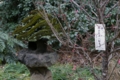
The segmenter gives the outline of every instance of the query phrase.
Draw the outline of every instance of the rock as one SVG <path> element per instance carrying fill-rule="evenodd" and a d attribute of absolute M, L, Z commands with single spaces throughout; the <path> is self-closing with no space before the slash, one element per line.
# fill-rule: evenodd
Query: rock
<path fill-rule="evenodd" d="M 19 51 L 17 56 L 18 60 L 24 64 L 29 67 L 48 67 L 52 65 L 57 61 L 58 57 L 57 53 L 53 52 L 49 53 L 50 52 L 43 53 L 45 54 L 37 53 L 34 51 L 28 49 L 24 49 L 20 51 Z"/>
<path fill-rule="evenodd" d="M 31 74 L 31 80 L 52 80 L 52 75 L 51 73 L 50 70 L 47 69 L 47 68 L 44 67 L 43 68 L 36 68 L 36 70 L 33 70 L 34 72 L 31 71 L 33 73 Z M 31 68 L 30 70 L 32 70 Z M 37 71 L 36 71 L 37 70 Z"/>
<path fill-rule="evenodd" d="M 34 42 L 32 41 L 28 42 L 28 49 L 23 49 L 18 52 L 17 57 L 20 62 L 26 65 L 29 70 L 31 74 L 31 80 L 52 80 L 52 75 L 50 71 L 47 67 L 51 66 L 52 65 L 56 62 L 58 58 L 58 54 L 55 52 L 48 52 L 47 49 L 47 39 L 41 39 L 39 40 L 38 40 Z"/>

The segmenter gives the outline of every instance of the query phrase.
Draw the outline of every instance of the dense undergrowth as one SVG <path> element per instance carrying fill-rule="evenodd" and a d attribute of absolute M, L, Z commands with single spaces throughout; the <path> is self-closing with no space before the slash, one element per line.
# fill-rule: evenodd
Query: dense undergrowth
<path fill-rule="evenodd" d="M 30 80 L 29 76 L 29 72 L 25 66 L 19 63 L 15 64 L 7 64 L 3 66 L 0 67 L 0 80 Z"/>
<path fill-rule="evenodd" d="M 61 64 L 57 64 L 53 66 L 52 65 L 49 69 L 52 71 L 53 79 L 54 80 L 94 80 L 93 76 L 92 75 L 89 71 L 89 68 L 87 67 L 82 68 L 78 67 L 74 67 L 73 65 L 67 64 L 65 65 Z M 19 63 L 15 64 L 7 64 L 3 66 L 0 66 L 0 80 L 30 80 L 30 74 L 27 68 L 23 65 Z M 95 71 L 98 73 L 100 73 L 100 71 L 98 70 Z"/>

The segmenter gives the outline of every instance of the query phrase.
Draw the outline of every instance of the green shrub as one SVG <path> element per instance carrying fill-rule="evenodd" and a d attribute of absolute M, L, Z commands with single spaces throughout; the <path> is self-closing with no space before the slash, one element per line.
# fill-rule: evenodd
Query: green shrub
<path fill-rule="evenodd" d="M 22 20 L 24 16 L 28 14 L 28 12 L 29 12 L 34 9 L 33 0 L 2 0 L 2 3 L 0 5 L 0 25 L 2 29 L 6 32 L 11 32 L 13 29 L 14 31 L 14 29 L 19 22 L 20 20 L 21 22 L 21 18 Z"/>
<path fill-rule="evenodd" d="M 48 68 L 51 70 L 53 78 L 53 80 L 80 80 L 78 79 L 87 80 L 94 80 L 94 78 L 90 72 L 88 67 L 80 68 L 82 67 L 77 67 L 76 70 L 73 70 L 73 65 L 67 64 L 63 65 L 61 64 L 58 64 L 54 65 Z M 30 73 L 26 67 L 25 65 L 18 63 L 16 64 L 7 64 L 1 67 L 0 68 L 0 80 L 30 80 Z M 99 74 L 100 74 L 100 70 L 95 69 L 96 73 Z"/>
<path fill-rule="evenodd" d="M 87 80 L 94 80 L 94 78 L 90 72 L 88 67 L 84 68 L 77 67 L 76 70 L 73 70 L 73 66 L 69 64 L 63 65 L 57 65 L 59 64 L 55 65 L 51 67 L 50 68 L 51 72 L 52 70 L 53 80 L 80 80 L 78 79 Z"/>
<path fill-rule="evenodd" d="M 7 64 L 2 68 L 0 68 L 0 80 L 30 80 L 29 76 L 29 72 L 27 68 L 23 65 L 19 63 L 15 64 Z"/>
<path fill-rule="evenodd" d="M 0 37 L 0 64 L 4 62 L 4 63 L 8 62 L 6 63 L 12 63 L 16 61 L 16 56 L 15 55 L 17 51 L 16 49 L 18 48 L 18 45 L 22 47 L 25 47 L 25 43 L 24 45 L 21 41 L 19 41 L 16 39 L 15 39 L 6 33 L 3 33 L 1 30 L 0 33 L 1 34 Z"/>

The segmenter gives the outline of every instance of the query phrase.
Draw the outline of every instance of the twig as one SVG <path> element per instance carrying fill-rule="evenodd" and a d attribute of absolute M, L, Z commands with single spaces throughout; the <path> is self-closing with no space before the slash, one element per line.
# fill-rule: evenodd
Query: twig
<path fill-rule="evenodd" d="M 120 32 L 118 28 L 119 24 L 120 24 L 119 19 L 119 14 L 117 14 L 116 19 L 116 27 L 117 27 L 115 31 L 115 37 L 113 38 L 112 39 L 109 43 L 110 46 L 114 40 L 115 41 L 118 37 L 119 39 L 120 33 Z M 119 10 L 118 9 L 118 11 L 119 11 Z"/>
<path fill-rule="evenodd" d="M 120 3 L 118 2 L 115 4 L 114 5 L 107 13 L 106 16 L 116 7 L 118 7 L 116 6 Z"/>
<path fill-rule="evenodd" d="M 120 48 L 119 48 L 115 49 L 115 50 L 110 53 L 112 53 L 116 52 L 120 50 Z"/>
<path fill-rule="evenodd" d="M 104 0 L 102 5 L 100 6 L 103 10 L 104 11 L 106 6 L 109 2 L 111 0 Z"/>
<path fill-rule="evenodd" d="M 59 35 L 59 34 L 53 26 L 49 19 L 47 14 L 46 13 L 46 12 L 43 7 L 42 5 L 41 7 L 43 11 L 43 13 L 38 10 L 39 12 L 44 18 L 50 27 L 55 36 L 61 44 L 66 45 L 64 41 L 63 41 Z M 65 32 L 62 26 L 62 25 L 58 19 L 57 17 L 57 19 L 58 21 L 64 34 L 67 35 L 66 33 Z M 68 38 L 70 43 L 72 44 L 69 37 L 67 36 L 67 38 Z"/>
<path fill-rule="evenodd" d="M 71 1 L 84 12 L 90 19 L 97 21 L 97 19 L 96 19 L 91 16 L 90 15 L 84 8 L 79 5 L 73 0 Z"/>
<path fill-rule="evenodd" d="M 108 62 L 113 59 L 116 55 L 116 52 L 112 57 L 108 59 Z"/>
<path fill-rule="evenodd" d="M 89 4 L 90 9 L 91 7 L 91 12 L 97 17 L 98 17 L 97 13 L 94 11 L 93 11 L 91 6 Z"/>
<path fill-rule="evenodd" d="M 62 40 L 59 36 L 58 32 L 56 30 L 51 23 L 48 17 L 48 16 L 45 11 L 42 4 L 40 5 L 43 11 L 43 13 L 38 10 L 39 12 L 43 17 L 46 21 L 50 27 L 55 36 L 60 43 L 65 45 L 65 42 L 63 41 Z M 36 8 L 37 9 L 38 9 L 35 5 L 34 1 L 33 3 Z"/>
<path fill-rule="evenodd" d="M 104 24 L 104 17 L 103 15 L 104 11 L 102 6 L 101 8 L 102 2 L 105 2 L 101 0 L 101 1 L 96 2 L 96 0 L 92 0 L 96 10 L 96 12 L 98 16 L 98 23 Z M 100 2 L 100 3 L 99 4 L 99 2 Z"/>
<path fill-rule="evenodd" d="M 109 76 L 107 80 L 110 80 L 111 75 L 112 77 L 113 72 L 115 69 L 117 65 L 120 58 L 120 56 L 119 56 L 116 63 Z"/>
<path fill-rule="evenodd" d="M 94 58 L 92 59 L 95 60 L 103 53 L 101 52 Z"/>
<path fill-rule="evenodd" d="M 96 9 L 98 9 L 98 8 L 100 5 L 99 6 L 95 0 L 92 0 Z"/>
<path fill-rule="evenodd" d="M 43 16 L 46 21 L 50 27 L 55 36 L 61 44 L 65 44 L 59 36 L 58 32 L 56 30 L 51 23 L 48 17 L 48 16 L 45 11 L 43 7 L 42 10 L 43 8 L 43 12 L 44 14 L 41 13 L 41 15 L 45 15 Z M 39 12 L 40 12 L 40 11 L 39 10 Z"/>
<path fill-rule="evenodd" d="M 119 38 L 120 34 L 120 32 L 117 28 L 115 36 L 110 42 L 110 44 L 115 40 L 118 38 Z M 117 14 L 116 20 L 117 18 L 116 25 L 118 27 L 120 23 L 119 20 L 119 14 Z M 118 8 L 118 12 L 119 10 L 120 8 Z M 119 3 L 120 4 L 120 0 Z M 120 5 L 119 5 L 119 6 L 120 6 Z"/>
<path fill-rule="evenodd" d="M 119 13 L 120 7 L 118 7 L 117 12 L 116 20 L 116 24 L 115 35 L 119 32 L 118 25 L 119 27 L 120 22 L 119 17 Z M 119 3 L 120 5 L 120 0 Z M 120 6 L 119 4 L 118 6 Z"/>
<path fill-rule="evenodd" d="M 59 36 L 58 38 L 58 33 L 50 22 L 47 15 L 45 11 L 43 10 L 45 15 L 45 19 L 48 24 L 50 27 L 52 31 L 58 40 L 63 44 L 63 43 L 60 38 Z"/>
<path fill-rule="evenodd" d="M 60 21 L 54 11 L 54 15 L 56 15 L 56 17 L 61 27 L 62 31 L 64 35 L 67 39 L 67 41 L 71 44 L 69 45 L 73 45 L 73 44 L 69 36 L 65 31 Z M 67 21 L 66 16 L 62 16 L 67 27 L 69 28 L 69 25 Z M 59 5 L 59 8 L 60 14 L 63 14 L 63 12 L 60 7 Z"/>
<path fill-rule="evenodd" d="M 119 14 L 117 14 L 116 19 L 116 28 L 117 26 L 116 30 L 118 30 L 114 32 L 118 32 L 119 20 L 118 21 L 119 16 L 118 18 Z"/>
<path fill-rule="evenodd" d="M 119 38 L 120 34 L 120 30 L 117 34 L 118 35 L 114 35 L 116 36 L 109 42 L 109 45 L 118 38 Z"/>
<path fill-rule="evenodd" d="M 73 44 L 70 38 L 66 33 L 63 27 L 62 26 L 61 22 L 59 21 L 58 17 L 56 17 L 59 23 L 64 34 L 64 37 L 65 35 L 72 46 Z"/>
<path fill-rule="evenodd" d="M 93 64 L 91 59 L 89 55 L 88 56 L 88 52 L 87 54 L 84 49 L 82 49 L 83 53 L 88 57 L 84 57 L 89 61 L 90 68 L 91 66 L 90 70 L 94 77 L 98 80 L 100 80 L 96 74 L 95 73 L 93 69 Z"/>
<path fill-rule="evenodd" d="M 83 47 L 76 47 L 74 48 L 82 50 L 84 55 L 87 55 L 85 56 L 86 60 L 88 60 L 90 67 L 91 67 L 90 70 L 94 77 L 98 80 L 100 80 L 96 74 L 95 73 L 93 69 L 93 64 L 91 59 L 87 52 L 86 53 Z M 70 46 L 68 47 L 72 47 L 72 48 L 74 47 Z"/>

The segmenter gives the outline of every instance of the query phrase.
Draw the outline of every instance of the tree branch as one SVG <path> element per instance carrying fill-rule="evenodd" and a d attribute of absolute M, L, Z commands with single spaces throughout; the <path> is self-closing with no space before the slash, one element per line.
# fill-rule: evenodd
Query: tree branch
<path fill-rule="evenodd" d="M 108 4 L 110 0 L 105 0 L 103 1 L 102 2 L 101 7 L 105 8 L 107 4 Z"/>
<path fill-rule="evenodd" d="M 83 54 L 84 54 L 86 59 L 88 62 L 90 66 L 90 70 L 93 75 L 94 76 L 96 80 L 100 80 L 96 74 L 95 73 L 93 69 L 93 64 L 91 59 L 89 55 L 87 54 L 90 54 L 86 52 L 83 47 L 76 47 L 74 48 L 82 50 Z M 72 48 L 74 47 L 70 46 L 68 46 Z"/>
<path fill-rule="evenodd" d="M 92 9 L 91 5 L 89 5 L 90 8 L 92 13 L 97 17 L 98 17 L 97 13 L 94 11 Z"/>
<path fill-rule="evenodd" d="M 114 67 L 113 68 L 107 80 L 110 80 L 110 78 L 112 75 L 114 71 L 117 66 L 118 62 L 120 58 L 120 56 L 119 56 Z"/>
<path fill-rule="evenodd" d="M 65 37 L 67 37 L 67 39 L 70 43 L 72 46 L 73 44 L 70 38 L 67 34 L 62 26 L 62 25 L 57 16 L 56 14 L 56 17 L 60 25 L 62 30 Z M 55 14 L 55 13 L 54 12 L 54 14 Z"/>
<path fill-rule="evenodd" d="M 120 51 L 120 48 L 118 48 L 116 49 L 110 53 L 114 53 Z"/>
<path fill-rule="evenodd" d="M 115 4 L 114 5 L 107 13 L 106 16 L 116 7 L 118 7 L 116 6 L 120 3 L 118 2 Z"/>
<path fill-rule="evenodd" d="M 73 0 L 71 1 L 84 12 L 90 19 L 97 21 L 97 19 L 96 19 L 91 16 L 90 15 L 84 8 L 79 5 Z"/>
<path fill-rule="evenodd" d="M 97 12 L 98 18 L 99 19 L 98 23 L 104 24 L 104 15 L 103 17 L 104 10 L 102 6 L 101 8 L 101 3 L 104 1 L 101 0 L 99 4 L 99 0 L 98 3 L 96 0 L 92 0 L 94 5 L 95 5 L 95 8 Z"/>
<path fill-rule="evenodd" d="M 55 36 L 61 44 L 65 44 L 65 43 L 59 36 L 59 34 L 53 26 L 50 21 L 47 14 L 46 13 L 43 7 L 42 6 L 43 12 L 42 14 L 39 10 L 39 12 L 42 16 L 43 15 L 44 18 L 50 27 Z"/>
<path fill-rule="evenodd" d="M 89 54 L 85 52 L 84 48 L 82 48 L 82 50 L 84 54 L 85 56 L 86 54 L 86 58 L 89 62 L 90 68 L 91 66 L 90 70 L 93 75 L 94 76 L 96 80 L 100 80 L 96 74 L 95 73 L 93 69 L 93 64 L 91 59 L 89 55 L 87 55 Z"/>
<path fill-rule="evenodd" d="M 99 6 L 95 0 L 92 0 L 94 5 L 95 5 L 95 7 L 97 10 Z"/>

